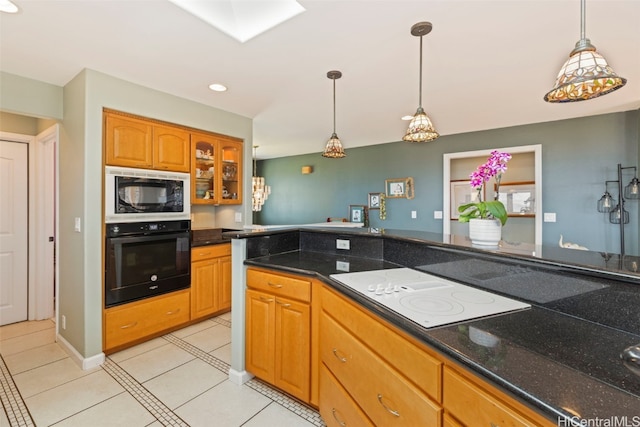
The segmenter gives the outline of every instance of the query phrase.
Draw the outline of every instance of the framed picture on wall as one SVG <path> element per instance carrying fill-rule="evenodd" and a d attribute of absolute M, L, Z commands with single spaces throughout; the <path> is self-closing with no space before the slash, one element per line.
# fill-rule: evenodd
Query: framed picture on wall
<path fill-rule="evenodd" d="M 459 217 L 458 207 L 465 204 L 477 201 L 477 191 L 472 188 L 469 180 L 455 180 L 450 182 L 450 219 L 457 220 Z"/>
<path fill-rule="evenodd" d="M 385 186 L 386 198 L 401 198 L 414 199 L 414 185 L 412 177 L 407 177 L 403 178 L 389 179 L 385 180 Z"/>
<path fill-rule="evenodd" d="M 367 206 L 361 205 L 349 205 L 349 222 L 366 224 L 367 220 Z"/>
<path fill-rule="evenodd" d="M 375 209 L 380 209 L 381 199 L 381 193 L 369 193 L 368 196 L 368 207 L 370 210 Z"/>
<path fill-rule="evenodd" d="M 535 216 L 535 182 L 531 181 L 523 182 L 502 183 L 499 188 L 499 200 L 501 201 L 507 210 L 508 216 L 513 217 L 518 216 L 523 217 L 531 217 Z M 494 192 L 496 187 L 494 183 Z"/>

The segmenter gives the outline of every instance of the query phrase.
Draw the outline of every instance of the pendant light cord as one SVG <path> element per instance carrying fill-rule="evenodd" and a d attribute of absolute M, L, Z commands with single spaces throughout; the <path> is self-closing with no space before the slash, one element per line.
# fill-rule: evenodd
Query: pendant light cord
<path fill-rule="evenodd" d="M 420 57 L 419 74 L 419 107 L 422 108 L 422 89 L 423 59 L 423 36 L 420 36 L 420 52 L 419 59 Z"/>
<path fill-rule="evenodd" d="M 582 40 L 586 38 L 586 0 L 581 0 L 581 30 L 580 39 Z"/>
<path fill-rule="evenodd" d="M 336 80 L 337 79 L 333 78 L 333 126 L 333 132 L 335 135 L 336 127 L 336 89 L 335 91 L 336 85 Z"/>

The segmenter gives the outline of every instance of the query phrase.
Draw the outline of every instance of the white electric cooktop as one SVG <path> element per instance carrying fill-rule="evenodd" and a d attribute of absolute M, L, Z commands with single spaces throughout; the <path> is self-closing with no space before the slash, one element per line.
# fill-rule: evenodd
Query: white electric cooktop
<path fill-rule="evenodd" d="M 405 317 L 427 328 L 518 310 L 529 308 L 530 304 L 525 303 L 407 268 L 399 268 L 350 273 L 332 274 L 331 278 L 357 291 Z"/>

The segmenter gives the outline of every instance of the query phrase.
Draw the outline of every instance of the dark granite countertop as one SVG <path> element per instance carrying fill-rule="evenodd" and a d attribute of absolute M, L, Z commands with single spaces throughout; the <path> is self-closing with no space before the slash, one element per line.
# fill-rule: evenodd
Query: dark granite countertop
<path fill-rule="evenodd" d="M 311 250 L 318 242 L 309 243 L 304 236 L 299 238 L 299 249 L 263 255 L 256 244 L 245 264 L 316 277 L 386 320 L 491 382 L 556 423 L 559 417 L 577 426 L 583 420 L 623 417 L 640 421 L 640 376 L 636 376 L 622 364 L 619 355 L 624 348 L 640 343 L 639 289 L 636 284 L 568 272 L 562 269 L 537 268 L 533 264 L 491 263 L 500 257 L 478 258 L 472 253 L 465 257 L 466 252 L 450 254 L 445 252 L 418 256 L 414 255 L 414 247 L 392 238 L 378 258 L 371 246 L 363 250 L 371 256 L 343 255 L 320 243 L 321 253 Z M 346 261 L 351 272 L 389 268 L 408 267 L 529 302 L 532 309 L 427 329 L 329 278 L 331 274 L 342 273 Z M 479 345 L 469 335 L 489 337 L 491 345 Z M 344 232 L 332 230 L 335 245 L 335 234 Z"/>
<path fill-rule="evenodd" d="M 227 243 L 231 241 L 230 233 L 238 232 L 238 230 L 225 229 L 221 228 L 200 228 L 191 230 L 191 247 L 197 247 Z"/>

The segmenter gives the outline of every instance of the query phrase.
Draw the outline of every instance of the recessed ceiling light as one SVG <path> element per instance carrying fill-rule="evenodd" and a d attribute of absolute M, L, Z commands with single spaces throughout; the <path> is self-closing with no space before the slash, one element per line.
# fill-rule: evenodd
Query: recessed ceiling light
<path fill-rule="evenodd" d="M 227 90 L 227 87 L 221 84 L 215 83 L 210 85 L 209 84 L 209 88 L 214 91 L 219 92 L 223 92 Z"/>
<path fill-rule="evenodd" d="M 1 12 L 12 13 L 17 13 L 18 11 L 18 7 L 13 3 L 9 0 L 0 0 L 0 10 Z"/>
<path fill-rule="evenodd" d="M 171 2 L 237 40 L 243 43 L 256 36 L 268 30 L 305 11 L 303 7 L 294 0 L 264 0 L 260 1 L 230 0 L 205 1 L 199 0 L 168 0 Z"/>

